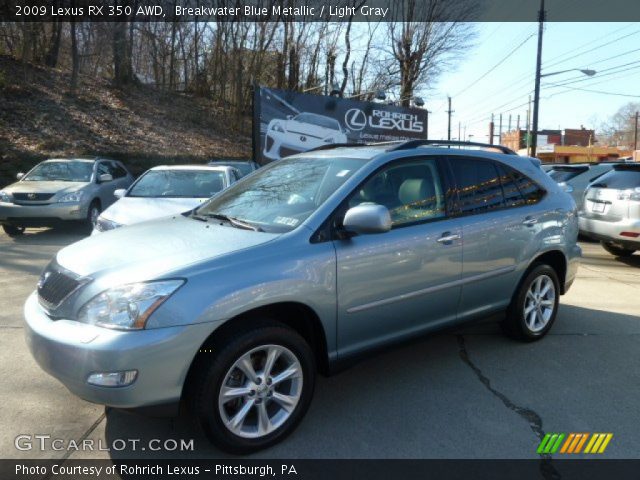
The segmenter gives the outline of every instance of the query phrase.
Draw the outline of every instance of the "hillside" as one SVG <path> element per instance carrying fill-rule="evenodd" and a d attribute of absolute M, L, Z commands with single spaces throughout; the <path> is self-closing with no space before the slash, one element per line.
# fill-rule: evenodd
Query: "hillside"
<path fill-rule="evenodd" d="M 110 81 L 80 77 L 79 88 L 74 96 L 69 95 L 70 75 L 57 70 L 19 62 L 10 57 L 0 55 L 0 187 L 12 182 L 17 172 L 27 170 L 40 160 L 51 157 L 81 155 L 105 155 L 122 160 L 137 174 L 154 164 L 180 162 L 201 163 L 214 157 L 249 158 L 251 151 L 251 140 L 249 136 L 229 131 L 223 115 L 210 100 L 177 93 L 166 94 L 147 86 L 136 86 L 121 90 L 113 87 Z"/>

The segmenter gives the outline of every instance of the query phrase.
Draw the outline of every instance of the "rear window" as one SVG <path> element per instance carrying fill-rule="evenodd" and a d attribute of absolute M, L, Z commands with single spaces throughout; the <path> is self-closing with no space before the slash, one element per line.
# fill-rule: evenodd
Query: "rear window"
<path fill-rule="evenodd" d="M 620 190 L 637 188 L 640 187 L 640 165 L 636 166 L 617 166 L 611 171 L 599 178 L 596 183 L 592 184 L 593 187 L 601 188 L 620 189 Z"/>
<path fill-rule="evenodd" d="M 577 176 L 587 171 L 588 167 L 581 168 L 569 167 L 554 167 L 548 174 L 552 179 L 558 183 L 564 182 L 568 181 Z"/>

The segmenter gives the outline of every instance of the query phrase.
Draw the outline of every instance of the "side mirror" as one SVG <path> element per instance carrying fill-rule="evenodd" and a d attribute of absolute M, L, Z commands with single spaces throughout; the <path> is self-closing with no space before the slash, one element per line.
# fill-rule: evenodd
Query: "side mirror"
<path fill-rule="evenodd" d="M 125 196 L 127 190 L 125 189 L 116 189 L 114 192 L 114 196 L 119 199 Z"/>
<path fill-rule="evenodd" d="M 98 183 L 102 183 L 109 182 L 113 180 L 113 176 L 110 174 L 100 174 L 98 178 Z"/>
<path fill-rule="evenodd" d="M 349 209 L 346 213 L 343 222 L 343 227 L 347 232 L 359 234 L 382 233 L 389 231 L 392 226 L 391 216 L 388 209 L 384 206 L 372 203 L 365 203 Z"/>
<path fill-rule="evenodd" d="M 22 172 L 20 172 L 16 174 L 16 178 L 17 180 L 21 180 L 24 176 L 25 174 Z"/>

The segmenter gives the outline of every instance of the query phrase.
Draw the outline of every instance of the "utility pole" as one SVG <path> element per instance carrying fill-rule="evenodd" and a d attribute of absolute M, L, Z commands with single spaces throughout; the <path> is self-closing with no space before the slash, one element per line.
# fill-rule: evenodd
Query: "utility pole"
<path fill-rule="evenodd" d="M 531 108 L 531 96 L 529 95 L 526 124 L 526 140 L 527 156 L 531 156 L 530 152 L 531 142 L 531 126 L 530 122 Z"/>
<path fill-rule="evenodd" d="M 489 126 L 489 144 L 493 145 L 494 135 L 494 114 L 491 115 L 491 120 Z"/>
<path fill-rule="evenodd" d="M 458 127 L 458 141 L 461 141 L 461 123 L 459 120 Z"/>
<path fill-rule="evenodd" d="M 638 132 L 639 116 L 640 112 L 637 111 L 635 115 L 635 120 L 634 139 L 634 151 L 639 149 L 638 148 Z"/>
<path fill-rule="evenodd" d="M 508 129 L 509 133 L 511 131 L 512 121 L 512 116 L 513 115 L 509 114 L 508 121 Z"/>
<path fill-rule="evenodd" d="M 502 137 L 503 121 L 503 117 L 502 113 L 500 113 L 499 118 L 499 127 L 498 140 L 498 144 L 502 144 Z"/>
<path fill-rule="evenodd" d="M 516 130 L 520 131 L 520 114 L 518 114 L 517 117 L 516 126 Z"/>
<path fill-rule="evenodd" d="M 544 0 L 540 0 L 538 35 L 536 70 L 535 80 L 532 128 L 531 137 L 531 156 L 536 157 L 537 136 L 539 115 L 540 89 L 541 67 L 544 23 L 545 19 Z"/>
<path fill-rule="evenodd" d="M 448 117 L 448 135 L 447 140 L 451 142 L 451 113 L 452 115 L 453 111 L 451 108 L 451 97 L 448 97 L 448 111 L 447 109 Z"/>

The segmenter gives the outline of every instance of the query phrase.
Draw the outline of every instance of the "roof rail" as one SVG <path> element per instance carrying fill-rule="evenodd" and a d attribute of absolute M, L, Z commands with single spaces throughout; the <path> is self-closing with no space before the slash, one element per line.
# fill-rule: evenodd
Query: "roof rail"
<path fill-rule="evenodd" d="M 316 151 L 327 150 L 335 148 L 348 147 L 366 147 L 371 145 L 364 143 L 358 143 L 352 142 L 350 143 L 332 143 L 313 148 L 314 149 L 306 150 L 304 153 Z"/>
<path fill-rule="evenodd" d="M 507 155 L 517 155 L 517 153 L 511 149 L 502 145 L 498 145 L 475 142 L 440 140 L 410 140 L 400 144 L 397 146 L 390 149 L 388 151 L 406 150 L 415 148 L 421 146 L 469 146 L 496 149 Z"/>

